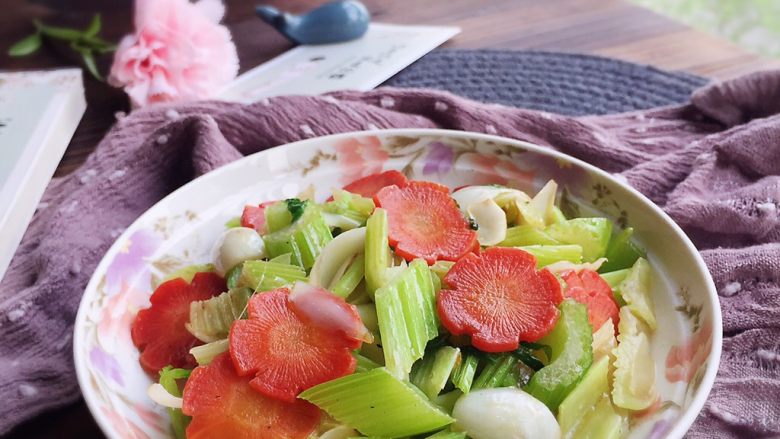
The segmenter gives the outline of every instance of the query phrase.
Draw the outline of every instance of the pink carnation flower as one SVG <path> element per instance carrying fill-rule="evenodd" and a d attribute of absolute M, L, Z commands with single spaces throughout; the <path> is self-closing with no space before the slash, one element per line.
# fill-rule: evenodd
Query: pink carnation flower
<path fill-rule="evenodd" d="M 120 43 L 115 55 L 108 82 L 116 87 L 123 87 L 135 108 L 159 102 L 188 101 L 212 97 L 225 85 L 235 77 L 238 71 L 238 57 L 228 29 L 219 23 L 224 14 L 224 6 L 220 0 L 200 0 L 193 4 L 187 0 L 137 0 L 135 7 L 135 34 L 125 36 Z"/>

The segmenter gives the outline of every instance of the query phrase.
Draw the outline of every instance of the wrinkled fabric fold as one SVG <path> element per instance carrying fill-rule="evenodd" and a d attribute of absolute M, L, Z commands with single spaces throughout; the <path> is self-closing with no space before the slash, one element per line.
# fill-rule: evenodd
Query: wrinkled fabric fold
<path fill-rule="evenodd" d="M 606 116 L 571 117 L 472 101 L 435 90 L 382 88 L 369 92 L 339 92 L 320 97 L 278 97 L 249 105 L 215 102 L 146 108 L 120 120 L 79 170 L 51 183 L 0 287 L 0 400 L 16 402 L 0 407 L 0 433 L 47 409 L 77 400 L 78 392 L 71 355 L 71 333 L 78 302 L 94 268 L 111 243 L 133 220 L 163 197 L 195 177 L 253 152 L 314 136 L 376 128 L 445 128 L 495 134 L 536 143 L 570 154 L 621 176 L 667 211 L 685 229 L 702 252 L 721 295 L 726 336 L 722 364 L 713 393 L 689 434 L 693 438 L 728 437 L 771 437 L 780 434 L 778 397 L 780 388 L 780 222 L 777 211 L 780 200 L 780 71 L 763 72 L 696 90 L 689 104 Z"/>

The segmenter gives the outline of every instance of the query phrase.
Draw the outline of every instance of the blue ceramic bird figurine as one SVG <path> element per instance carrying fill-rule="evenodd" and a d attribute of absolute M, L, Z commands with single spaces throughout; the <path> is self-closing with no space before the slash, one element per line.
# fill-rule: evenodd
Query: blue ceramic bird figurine
<path fill-rule="evenodd" d="M 256 14 L 293 42 L 300 44 L 323 44 L 343 42 L 359 38 L 367 31 L 371 15 L 362 3 L 356 0 L 338 0 L 323 5 L 301 15 L 295 15 L 282 12 L 271 6 L 257 6 Z"/>

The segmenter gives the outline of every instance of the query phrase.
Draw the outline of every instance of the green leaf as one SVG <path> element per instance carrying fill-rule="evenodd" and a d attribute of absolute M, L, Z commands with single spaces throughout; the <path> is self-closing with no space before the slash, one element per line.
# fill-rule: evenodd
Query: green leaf
<path fill-rule="evenodd" d="M 44 24 L 38 20 L 34 20 L 33 23 L 41 34 L 54 38 L 73 42 L 82 38 L 83 34 L 80 30 L 62 27 L 50 26 Z"/>
<path fill-rule="evenodd" d="M 88 26 L 84 31 L 83 34 L 85 37 L 89 37 L 94 36 L 98 34 L 101 28 L 101 18 L 100 14 L 95 14 L 92 19 L 92 20 Z"/>
<path fill-rule="evenodd" d="M 33 53 L 39 49 L 42 43 L 41 35 L 37 32 L 31 35 L 30 35 L 19 41 L 9 48 L 8 55 L 15 57 L 25 56 Z"/>
<path fill-rule="evenodd" d="M 84 63 L 88 71 L 99 81 L 104 81 L 97 67 L 94 56 L 92 52 L 93 51 L 85 50 L 80 52 L 82 56 Z"/>

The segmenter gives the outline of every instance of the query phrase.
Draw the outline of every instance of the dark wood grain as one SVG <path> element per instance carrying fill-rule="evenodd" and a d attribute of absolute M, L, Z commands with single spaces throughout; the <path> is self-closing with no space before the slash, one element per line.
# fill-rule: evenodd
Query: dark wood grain
<path fill-rule="evenodd" d="M 605 55 L 673 70 L 682 70 L 716 78 L 724 78 L 760 69 L 780 67 L 780 61 L 761 58 L 722 40 L 699 32 L 621 0 L 440 0 L 364 0 L 376 21 L 406 24 L 428 24 L 459 25 L 463 32 L 448 43 L 448 47 L 555 50 Z M 115 42 L 132 27 L 132 0 L 4 0 L 0 22 L 0 66 L 4 69 L 37 69 L 73 65 L 78 61 L 66 52 L 52 46 L 28 58 L 10 58 L 4 53 L 11 44 L 32 31 L 31 19 L 38 18 L 53 24 L 86 25 L 95 12 L 101 13 L 104 25 L 103 36 Z M 87 111 L 57 171 L 57 175 L 64 175 L 74 170 L 83 162 L 115 120 L 115 112 L 127 111 L 127 101 L 122 92 L 85 75 Z M 290 49 L 291 44 L 253 16 L 254 2 L 243 0 L 227 0 L 226 22 L 234 35 L 243 71 Z M 11 433 L 8 438 L 79 438 L 102 437 L 82 401 L 28 422 Z M 282 9 L 300 12 L 322 2 L 313 0 L 268 0 Z M 111 59 L 107 56 L 98 61 L 105 72 Z"/>

